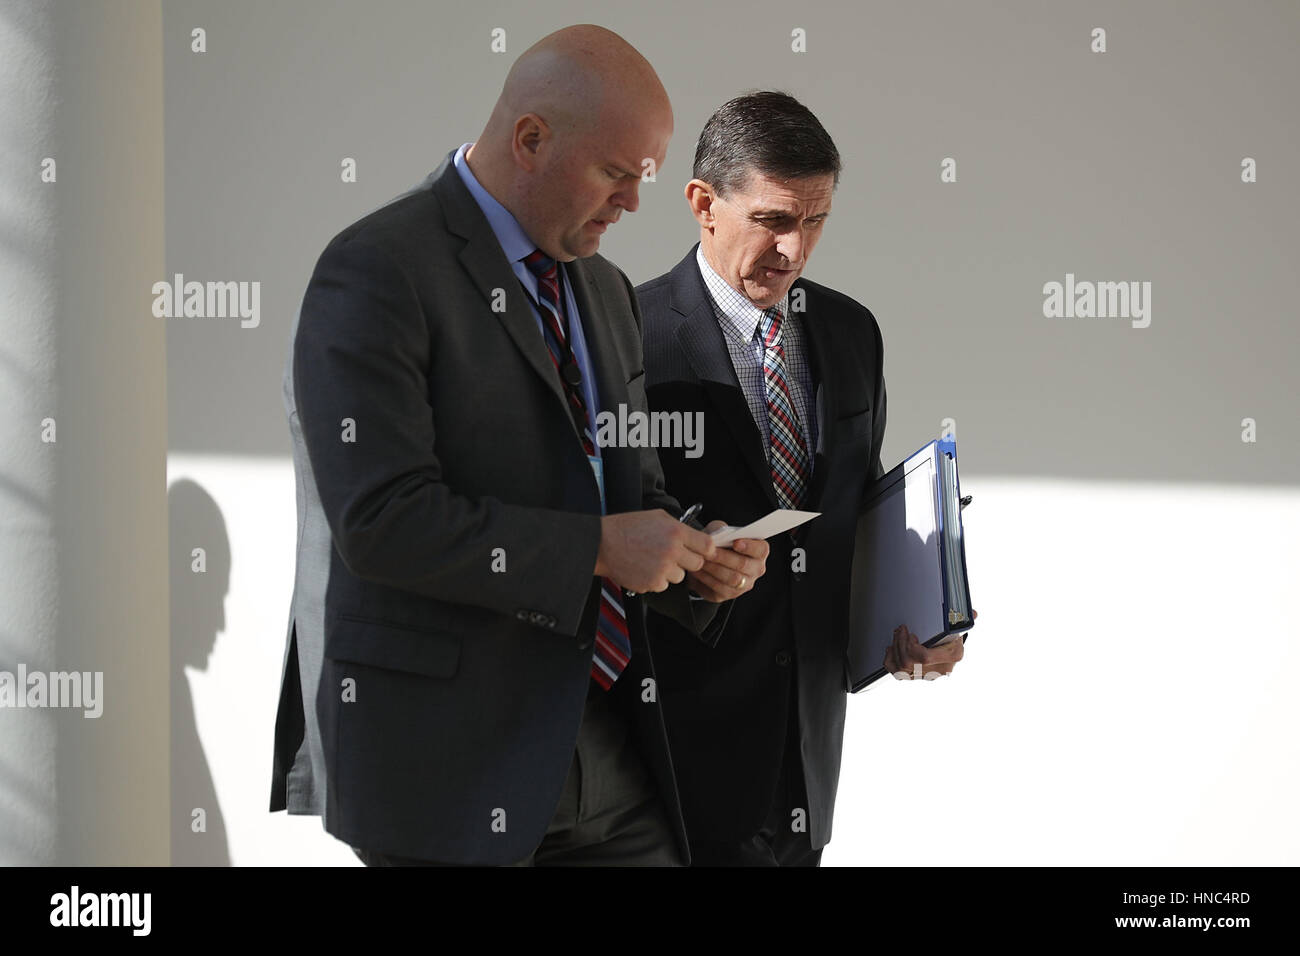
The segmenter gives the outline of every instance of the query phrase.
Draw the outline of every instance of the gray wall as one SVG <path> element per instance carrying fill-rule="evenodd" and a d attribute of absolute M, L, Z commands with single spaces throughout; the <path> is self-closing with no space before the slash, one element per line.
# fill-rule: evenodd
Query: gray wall
<path fill-rule="evenodd" d="M 315 258 L 334 232 L 425 176 L 448 150 L 476 136 L 514 56 L 555 26 L 592 19 L 621 33 L 655 64 L 675 104 L 676 134 L 657 184 L 644 187 L 642 209 L 609 233 L 600 249 L 639 283 L 674 265 L 697 235 L 681 195 L 702 121 L 726 97 L 751 87 L 786 88 L 812 107 L 835 138 L 847 164 L 828 229 L 805 274 L 866 303 L 884 327 L 890 400 L 886 458 L 895 462 L 955 418 L 966 474 L 1294 484 L 1300 475 L 1294 386 L 1288 372 L 1300 349 L 1290 311 L 1299 197 L 1288 167 L 1300 148 L 1300 127 L 1293 121 L 1300 11 L 1293 3 L 987 3 L 949 2 L 744 4 L 661 3 L 604 9 L 578 4 L 227 2 L 175 1 L 165 4 L 168 273 L 263 281 L 262 324 L 256 330 L 202 320 L 168 324 L 171 449 L 282 456 L 289 450 L 277 392 L 287 335 Z M 1079 279 L 1150 281 L 1153 309 L 1150 327 L 1138 330 L 1122 319 L 1044 319 L 1042 286 L 1070 272 Z M 1242 184 L 1239 163 L 1246 155 L 1258 160 L 1259 182 Z M 207 28 L 208 53 L 187 52 L 193 26 Z M 340 183 L 339 162 L 356 157 L 360 182 Z M 506 29 L 509 53 L 490 53 L 489 33 Z M 790 30 L 807 30 L 808 53 L 790 52 Z M 1107 29 L 1107 53 L 1089 51 L 1095 26 Z M 938 180 L 944 157 L 957 159 L 957 182 Z M 1240 441 L 1245 416 L 1257 420 L 1258 442 Z"/>

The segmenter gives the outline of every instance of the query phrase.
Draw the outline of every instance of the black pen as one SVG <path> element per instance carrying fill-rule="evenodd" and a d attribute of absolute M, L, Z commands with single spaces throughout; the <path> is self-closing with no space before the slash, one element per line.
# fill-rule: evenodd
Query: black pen
<path fill-rule="evenodd" d="M 702 503 L 696 503 L 684 511 L 678 519 L 679 523 L 686 523 L 698 513 L 702 508 Z M 628 596 L 636 596 L 637 592 L 624 589 L 624 593 Z"/>

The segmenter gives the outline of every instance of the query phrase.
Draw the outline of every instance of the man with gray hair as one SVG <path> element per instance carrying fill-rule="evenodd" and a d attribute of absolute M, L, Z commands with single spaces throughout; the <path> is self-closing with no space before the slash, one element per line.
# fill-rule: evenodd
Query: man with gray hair
<path fill-rule="evenodd" d="M 699 638 L 669 618 L 652 612 L 648 624 L 694 865 L 816 865 L 830 836 L 845 717 L 848 583 L 859 503 L 870 480 L 880 476 L 886 400 L 881 332 L 871 312 L 848 296 L 801 277 L 830 214 L 841 165 L 836 145 L 812 113 L 787 93 L 757 92 L 735 97 L 712 114 L 699 139 L 686 199 L 700 227 L 700 241 L 673 270 L 636 288 L 643 313 L 647 395 L 651 409 L 703 413 L 709 440 L 705 456 L 693 459 L 672 448 L 659 450 L 667 484 L 682 498 L 704 503 L 702 514 L 746 524 L 779 507 L 823 512 L 809 524 L 772 540 L 767 573 L 747 596 L 734 601 L 724 628 Z M 961 641 L 930 650 L 902 627 L 884 664 L 892 672 L 948 673 L 963 654 Z M 726 598 L 696 581 L 693 588 L 706 599 Z"/>

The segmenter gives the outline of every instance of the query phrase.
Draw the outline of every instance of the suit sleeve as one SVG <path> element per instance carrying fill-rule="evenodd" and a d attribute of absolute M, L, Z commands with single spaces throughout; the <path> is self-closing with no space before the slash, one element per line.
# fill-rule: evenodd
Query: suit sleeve
<path fill-rule="evenodd" d="M 878 479 L 883 476 L 884 472 L 881 458 L 886 421 L 886 389 L 883 377 L 880 377 L 878 386 L 876 404 L 877 411 L 873 416 L 873 432 L 871 458 L 873 462 L 872 469 L 872 480 Z"/>
<path fill-rule="evenodd" d="M 429 323 L 409 279 L 387 254 L 364 240 L 336 241 L 322 254 L 305 295 L 293 351 L 294 389 L 302 432 L 335 548 L 348 569 L 363 579 L 448 602 L 471 605 L 544 622 L 547 629 L 576 635 L 590 590 L 600 538 L 600 516 L 513 505 L 491 497 L 466 497 L 444 483 L 427 379 L 431 356 Z M 491 564 L 497 548 L 504 550 L 510 574 L 492 573 Z M 566 542 L 559 558 L 555 541 Z"/>
<path fill-rule="evenodd" d="M 872 441 L 870 454 L 871 468 L 870 480 L 864 483 L 863 492 L 864 500 L 876 480 L 883 476 L 885 472 L 881 459 L 887 414 L 887 397 L 883 371 L 883 338 L 877 322 L 872 315 L 871 322 L 875 334 L 876 350 L 875 386 Z"/>
<path fill-rule="evenodd" d="M 658 613 L 670 618 L 707 643 L 716 642 L 730 614 L 730 602 L 718 604 L 703 600 L 692 600 L 686 582 L 671 586 L 662 592 L 643 595 L 644 602 Z M 677 518 L 684 510 L 678 501 L 667 492 L 661 464 L 654 448 L 646 446 L 640 449 L 643 503 L 646 509 L 662 508 Z M 641 340 L 643 321 L 634 289 L 626 275 L 618 270 L 626 290 L 636 325 L 637 356 L 641 357 Z M 640 387 L 629 389 L 629 398 L 636 411 L 649 412 L 644 390 L 642 367 Z"/>

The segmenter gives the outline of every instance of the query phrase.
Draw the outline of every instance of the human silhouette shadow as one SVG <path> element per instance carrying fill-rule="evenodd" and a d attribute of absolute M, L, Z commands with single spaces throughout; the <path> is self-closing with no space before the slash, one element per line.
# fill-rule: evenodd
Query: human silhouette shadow
<path fill-rule="evenodd" d="M 229 584 L 231 555 L 223 517 L 214 499 L 198 483 L 184 479 L 174 482 L 168 489 L 171 677 L 171 736 L 170 759 L 171 801 L 171 863 L 175 866 L 229 866 L 230 860 L 226 831 L 209 766 L 197 730 L 193 701 L 185 671 L 186 666 L 205 671 L 219 631 L 225 629 L 224 600 Z"/>

